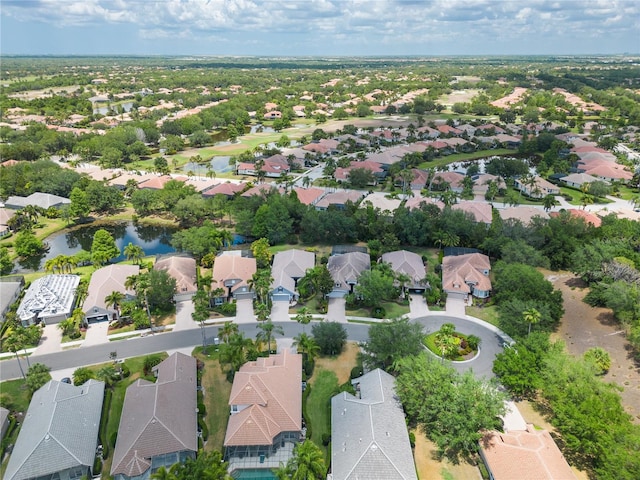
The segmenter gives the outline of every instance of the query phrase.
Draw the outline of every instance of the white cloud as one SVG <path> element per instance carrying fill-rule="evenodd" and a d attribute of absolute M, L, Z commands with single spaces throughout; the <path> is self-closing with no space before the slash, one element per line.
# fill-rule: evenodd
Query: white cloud
<path fill-rule="evenodd" d="M 525 35 L 535 36 L 536 32 L 577 37 L 575 41 L 595 35 L 605 37 L 612 31 L 625 33 L 630 39 L 640 26 L 640 3 L 635 0 L 501 0 L 345 0 L 2 0 L 1 16 L 24 22 L 41 22 L 61 27 L 114 24 L 130 25 L 142 39 L 175 38 L 202 40 L 246 37 L 246 44 L 261 37 L 268 42 L 270 33 L 307 35 L 302 41 L 312 39 L 329 44 L 341 39 L 373 44 L 380 42 L 390 45 L 395 41 L 400 44 L 447 42 L 494 41 L 501 38 L 505 41 Z"/>

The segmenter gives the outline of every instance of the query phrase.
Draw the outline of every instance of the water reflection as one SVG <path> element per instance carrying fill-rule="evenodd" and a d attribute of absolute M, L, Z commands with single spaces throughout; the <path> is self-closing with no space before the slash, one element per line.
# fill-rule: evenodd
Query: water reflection
<path fill-rule="evenodd" d="M 35 271 L 43 268 L 46 261 L 59 255 L 74 255 L 82 250 L 90 251 L 95 232 L 99 229 L 105 229 L 113 236 L 117 246 L 122 253 L 126 245 L 132 243 L 141 246 L 146 255 L 153 255 L 170 253 L 176 251 L 170 244 L 172 234 L 178 230 L 174 227 L 137 225 L 130 222 L 121 222 L 117 223 L 106 223 L 86 225 L 52 235 L 45 240 L 49 247 L 48 251 L 40 255 L 19 261 L 19 271 Z M 121 254 L 115 261 L 123 260 L 125 256 Z"/>

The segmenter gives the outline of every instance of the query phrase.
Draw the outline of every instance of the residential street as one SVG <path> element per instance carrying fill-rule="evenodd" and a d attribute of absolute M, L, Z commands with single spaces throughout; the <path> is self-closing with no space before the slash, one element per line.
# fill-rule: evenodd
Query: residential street
<path fill-rule="evenodd" d="M 75 348 L 58 352 L 40 355 L 34 358 L 50 367 L 52 371 L 105 362 L 109 361 L 110 352 L 116 351 L 119 359 L 176 349 L 196 346 L 202 344 L 202 336 L 200 328 L 157 334 L 104 343 L 87 348 Z M 454 323 L 459 330 L 467 334 L 472 334 L 481 338 L 480 353 L 475 359 L 467 362 L 454 364 L 455 368 L 460 371 L 472 369 L 477 376 L 491 377 L 494 356 L 502 350 L 503 338 L 495 332 L 495 327 L 485 325 L 476 320 L 448 316 L 444 313 L 439 313 L 415 319 L 425 327 L 425 332 L 432 332 L 439 329 L 442 324 L 448 322 Z M 19 378 L 20 372 L 16 359 L 13 357 L 0 361 L 0 381 Z M 368 324 L 344 323 L 350 341 L 362 342 L 367 340 Z M 274 322 L 284 328 L 284 338 L 292 338 L 303 331 L 303 326 L 290 320 L 289 322 Z M 254 339 L 256 334 L 255 322 L 239 324 L 239 330 Z M 218 336 L 218 326 L 205 327 L 207 343 L 212 344 L 214 338 Z M 26 359 L 22 358 L 21 362 L 26 371 Z"/>

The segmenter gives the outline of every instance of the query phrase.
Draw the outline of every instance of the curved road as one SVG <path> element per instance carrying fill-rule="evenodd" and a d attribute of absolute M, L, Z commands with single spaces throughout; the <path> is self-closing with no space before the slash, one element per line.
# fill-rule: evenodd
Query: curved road
<path fill-rule="evenodd" d="M 105 343 L 86 348 L 73 348 L 60 352 L 42 355 L 32 358 L 32 362 L 45 363 L 52 371 L 108 362 L 110 352 L 117 351 L 118 358 L 126 358 L 193 346 L 202 345 L 202 333 L 200 328 L 194 329 L 163 333 Z M 439 329 L 443 323 L 454 323 L 458 330 L 466 334 L 472 334 L 481 338 L 480 353 L 473 361 L 453 364 L 458 371 L 473 370 L 476 375 L 487 378 L 493 376 L 491 370 L 495 355 L 502 350 L 500 337 L 495 333 L 478 324 L 466 319 L 436 315 L 419 318 L 415 320 L 424 326 L 425 333 L 430 333 Z M 16 357 L 0 361 L 0 382 L 21 377 Z M 368 339 L 368 325 L 352 323 L 343 324 L 351 341 L 363 342 Z M 295 322 L 273 322 L 283 327 L 285 338 L 292 338 L 303 331 L 303 326 Z M 238 324 L 239 330 L 249 337 L 254 338 L 257 332 L 254 324 Z M 212 344 L 220 326 L 206 326 L 205 330 L 208 344 Z M 22 358 L 21 362 L 26 372 L 26 360 Z"/>

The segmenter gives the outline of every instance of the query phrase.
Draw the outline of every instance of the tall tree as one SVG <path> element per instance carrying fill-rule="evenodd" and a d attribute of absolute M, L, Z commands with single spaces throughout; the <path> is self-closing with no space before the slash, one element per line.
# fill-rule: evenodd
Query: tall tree
<path fill-rule="evenodd" d="M 110 260 L 120 255 L 120 252 L 112 235 L 107 230 L 99 229 L 94 233 L 91 250 L 92 262 L 97 266 L 102 266 Z"/>
<path fill-rule="evenodd" d="M 362 346 L 362 356 L 363 362 L 369 369 L 381 368 L 387 371 L 395 371 L 399 360 L 407 356 L 418 355 L 423 349 L 423 331 L 421 325 L 403 317 L 392 321 L 373 324 L 369 329 L 369 338 Z"/>
<path fill-rule="evenodd" d="M 134 243 L 129 242 L 129 244 L 124 247 L 124 254 L 128 260 L 132 260 L 139 265 L 141 261 L 145 256 L 145 253 L 141 246 L 133 244 Z"/>
<path fill-rule="evenodd" d="M 282 326 L 276 325 L 269 319 L 259 323 L 255 326 L 261 331 L 256 335 L 256 340 L 261 342 L 265 342 L 267 346 L 268 352 L 271 353 L 271 341 L 274 334 L 284 335 L 284 331 Z"/>
<path fill-rule="evenodd" d="M 296 445 L 294 449 L 294 455 L 290 461 L 289 469 L 292 473 L 291 480 L 321 480 L 326 478 L 327 468 L 324 462 L 324 458 L 321 449 L 309 440 L 305 441 Z"/>

